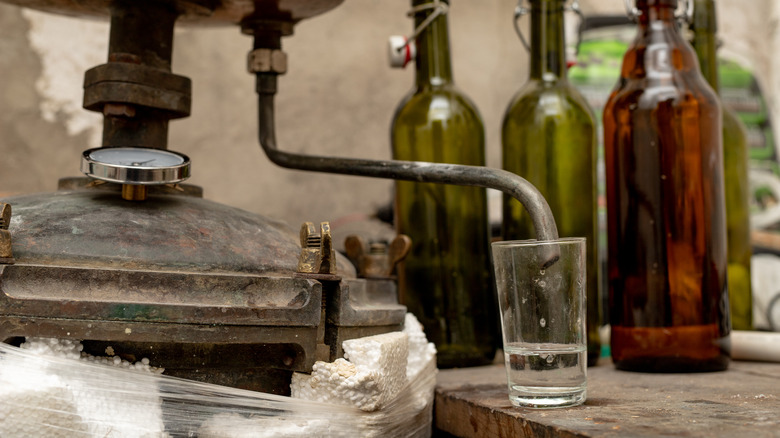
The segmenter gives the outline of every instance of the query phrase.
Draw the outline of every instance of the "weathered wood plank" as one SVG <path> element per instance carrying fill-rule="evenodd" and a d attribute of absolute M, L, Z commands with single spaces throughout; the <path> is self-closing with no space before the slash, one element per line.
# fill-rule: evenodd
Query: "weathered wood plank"
<path fill-rule="evenodd" d="M 588 369 L 588 401 L 581 407 L 551 410 L 516 409 L 509 402 L 503 365 L 440 371 L 436 391 L 435 428 L 460 437 L 614 437 L 621 436 L 646 437 L 780 437 L 780 364 L 734 361 L 726 372 L 687 374 L 652 374 L 617 371 L 609 362 Z"/>

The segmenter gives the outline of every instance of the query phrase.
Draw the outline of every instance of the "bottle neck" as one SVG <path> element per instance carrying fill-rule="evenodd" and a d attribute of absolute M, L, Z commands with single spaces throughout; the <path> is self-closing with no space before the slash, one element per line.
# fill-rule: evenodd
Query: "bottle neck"
<path fill-rule="evenodd" d="M 416 62 L 416 83 L 418 87 L 437 86 L 451 84 L 453 80 L 451 63 L 448 31 L 447 14 L 440 14 L 418 36 L 416 42 L 417 49 Z M 419 26 L 435 10 L 427 9 L 415 14 L 415 27 Z M 412 6 L 418 6 L 431 3 L 430 0 L 412 0 Z"/>
<path fill-rule="evenodd" d="M 530 61 L 530 79 L 545 80 L 555 80 L 565 77 L 566 72 L 565 55 L 565 42 L 563 16 L 563 10 L 564 0 L 531 0 Z"/>
<path fill-rule="evenodd" d="M 710 85 L 717 93 L 719 89 L 719 83 L 716 54 L 717 50 L 717 40 L 716 35 L 717 29 L 716 12 L 714 0 L 696 0 L 694 3 L 694 10 L 693 21 L 691 28 L 693 31 L 693 45 L 697 55 L 701 71 L 703 75 Z"/>
<path fill-rule="evenodd" d="M 643 2 L 637 1 L 637 6 L 640 12 L 638 19 L 637 34 L 639 41 L 644 41 L 645 44 L 655 44 L 663 42 L 663 44 L 672 47 L 680 48 L 683 52 L 690 53 L 691 62 L 696 62 L 692 48 L 682 36 L 679 30 L 678 22 L 675 14 L 677 2 L 676 0 L 647 0 Z"/>
<path fill-rule="evenodd" d="M 648 27 L 651 22 L 661 22 L 670 24 L 676 26 L 675 12 L 677 8 L 678 0 L 637 0 L 636 6 L 640 13 L 638 20 L 638 25 L 640 29 Z"/>

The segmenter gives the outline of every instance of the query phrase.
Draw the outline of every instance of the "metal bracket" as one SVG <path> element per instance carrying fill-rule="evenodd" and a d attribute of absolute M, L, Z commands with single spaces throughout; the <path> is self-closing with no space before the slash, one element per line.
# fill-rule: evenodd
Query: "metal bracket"
<path fill-rule="evenodd" d="M 10 223 L 12 211 L 11 210 L 11 205 L 6 203 L 0 203 L 0 264 L 13 264 L 14 262 L 12 247 L 12 240 L 10 232 L 8 230 Z"/>
<path fill-rule="evenodd" d="M 336 274 L 336 260 L 335 251 L 333 247 L 329 222 L 321 222 L 319 233 L 312 222 L 306 222 L 301 226 L 300 237 L 302 249 L 297 268 L 297 273 L 312 274 Z"/>

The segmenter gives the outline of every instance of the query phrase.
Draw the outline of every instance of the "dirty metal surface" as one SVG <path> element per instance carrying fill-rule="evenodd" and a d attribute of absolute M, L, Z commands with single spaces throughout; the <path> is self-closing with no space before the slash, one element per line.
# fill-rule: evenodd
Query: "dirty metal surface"
<path fill-rule="evenodd" d="M 151 322 L 174 322 L 182 324 L 207 324 L 316 327 L 320 323 L 321 285 L 311 280 L 240 275 L 153 272 L 149 271 L 106 269 L 89 269 L 16 264 L 0 267 L 0 319 L 7 316 L 93 320 Z"/>
<path fill-rule="evenodd" d="M 315 361 L 318 338 L 318 327 L 285 327 L 220 325 L 65 319 L 0 316 L 0 333 L 6 342 L 20 336 L 68 338 L 82 340 L 86 351 L 97 356 L 107 356 L 109 345 L 116 355 L 127 360 L 149 358 L 153 366 L 164 367 L 166 375 L 246 389 L 289 396 L 290 377 L 293 371 L 310 372 Z"/>
<path fill-rule="evenodd" d="M 654 374 L 619 371 L 603 359 L 599 366 L 588 368 L 588 399 L 585 405 L 573 408 L 546 410 L 521 409 L 512 407 L 507 397 L 506 378 L 503 365 L 463 369 L 439 371 L 435 401 L 435 428 L 459 437 L 746 437 L 780 437 L 780 364 L 734 361 L 726 372 L 686 374 Z"/>
<path fill-rule="evenodd" d="M 344 0 L 154 0 L 158 3 L 165 4 L 174 3 L 182 15 L 177 22 L 182 23 L 204 25 L 218 25 L 239 24 L 244 18 L 253 14 L 259 17 L 282 18 L 295 22 L 324 13 L 340 5 Z M 34 9 L 66 15 L 81 17 L 106 17 L 110 15 L 111 0 L 0 0 L 4 2 Z"/>
<path fill-rule="evenodd" d="M 107 350 L 130 362 L 135 362 L 147 357 L 151 364 L 164 364 L 165 375 L 262 392 L 289 395 L 289 384 L 293 371 L 310 371 L 311 364 L 306 363 L 306 359 L 315 355 L 307 355 L 307 346 L 299 344 L 260 343 L 206 344 L 181 343 L 175 344 L 154 342 L 144 343 L 112 341 L 83 341 L 84 352 L 97 356 L 105 356 Z"/>
<path fill-rule="evenodd" d="M 116 196 L 120 196 L 123 187 L 121 184 L 111 183 L 86 177 L 66 177 L 58 180 L 57 190 L 64 191 L 87 189 L 94 191 L 102 191 L 116 194 Z M 147 195 L 161 195 L 190 196 L 203 198 L 203 190 L 201 186 L 183 183 L 178 184 L 157 185 L 147 187 Z"/>
<path fill-rule="evenodd" d="M 296 270 L 300 247 L 296 233 L 284 223 L 208 200 L 185 196 L 150 195 L 145 202 L 128 202 L 115 194 L 97 190 L 75 190 L 19 196 L 0 200 L 11 204 L 14 212 L 9 229 L 13 239 L 13 249 L 17 264 L 61 266 L 102 269 L 121 269 L 171 272 L 272 274 L 290 276 Z M 354 266 L 344 257 L 337 254 L 338 272 L 341 277 L 355 277 Z"/>
<path fill-rule="evenodd" d="M 325 342 L 329 347 L 330 362 L 343 356 L 343 341 L 395 331 L 402 331 L 407 307 L 398 304 L 398 296 L 395 282 L 387 279 L 345 279 L 330 293 L 325 293 L 326 317 L 327 321 L 325 336 Z"/>
<path fill-rule="evenodd" d="M 344 279 L 337 293 L 327 303 L 330 322 L 337 326 L 352 327 L 358 326 L 362 327 L 371 326 L 402 325 L 405 317 L 406 307 L 398 304 L 398 296 L 396 284 L 391 280 Z"/>

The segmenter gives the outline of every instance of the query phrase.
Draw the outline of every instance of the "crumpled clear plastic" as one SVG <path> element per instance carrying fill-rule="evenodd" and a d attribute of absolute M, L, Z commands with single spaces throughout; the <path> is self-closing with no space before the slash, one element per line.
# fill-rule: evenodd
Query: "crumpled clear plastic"
<path fill-rule="evenodd" d="M 368 412 L 352 407 L 321 403 L 185 380 L 162 375 L 137 367 L 112 367 L 82 360 L 46 355 L 0 343 L 0 436 L 7 438 L 42 436 L 52 437 L 139 438 L 196 437 L 202 438 L 287 437 L 426 437 L 431 435 L 433 393 L 436 377 L 435 356 L 416 377 L 407 383 L 397 396 L 378 411 Z"/>

